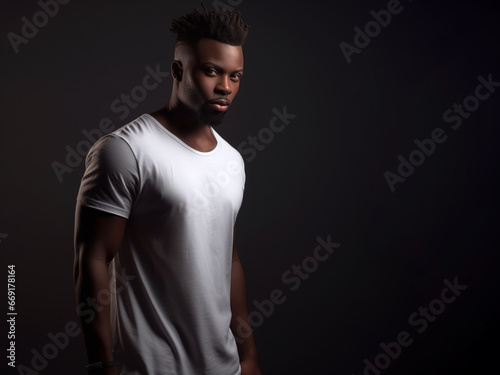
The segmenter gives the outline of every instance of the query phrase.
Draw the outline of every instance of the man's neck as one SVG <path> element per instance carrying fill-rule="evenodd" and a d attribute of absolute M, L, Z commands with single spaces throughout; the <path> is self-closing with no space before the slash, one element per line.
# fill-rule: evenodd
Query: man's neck
<path fill-rule="evenodd" d="M 151 114 L 160 124 L 192 148 L 202 152 L 208 152 L 215 148 L 217 142 L 213 134 L 210 126 L 206 124 L 202 124 L 198 122 L 198 118 L 190 111 L 186 109 L 181 105 L 172 105 L 170 100 L 165 106 Z"/>

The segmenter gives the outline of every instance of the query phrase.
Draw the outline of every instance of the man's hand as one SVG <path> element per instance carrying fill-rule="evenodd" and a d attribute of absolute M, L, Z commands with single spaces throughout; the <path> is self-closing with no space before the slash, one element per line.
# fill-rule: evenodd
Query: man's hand
<path fill-rule="evenodd" d="M 258 360 L 245 360 L 240 363 L 241 367 L 241 374 L 244 375 L 262 375 L 259 365 L 257 361 Z"/>

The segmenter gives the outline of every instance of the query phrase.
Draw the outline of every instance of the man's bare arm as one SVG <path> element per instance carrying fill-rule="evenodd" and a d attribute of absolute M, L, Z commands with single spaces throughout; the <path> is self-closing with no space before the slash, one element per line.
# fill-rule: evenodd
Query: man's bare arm
<path fill-rule="evenodd" d="M 96 301 L 99 292 L 109 294 L 109 286 L 108 269 L 110 261 L 114 258 L 122 241 L 127 219 L 77 204 L 75 216 L 75 233 L 74 244 L 75 248 L 74 271 L 74 281 L 77 305 L 89 307 L 89 298 Z M 95 314 L 85 318 L 80 315 L 80 323 L 82 328 L 89 363 L 113 361 L 110 324 L 110 312 L 109 303 L 105 305 L 93 310 Z M 95 374 L 107 374 L 112 375 L 117 374 L 116 368 L 96 371 Z"/>
<path fill-rule="evenodd" d="M 242 369 L 242 375 L 262 375 L 258 364 L 257 351 L 250 325 L 248 313 L 246 287 L 243 269 L 237 252 L 236 243 L 236 235 L 234 231 L 231 279 L 231 305 L 232 317 L 230 327 L 236 340 Z"/>

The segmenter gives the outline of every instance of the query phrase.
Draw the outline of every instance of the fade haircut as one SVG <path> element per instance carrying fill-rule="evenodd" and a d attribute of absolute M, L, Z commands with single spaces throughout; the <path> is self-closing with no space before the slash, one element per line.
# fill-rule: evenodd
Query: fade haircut
<path fill-rule="evenodd" d="M 171 31 L 177 34 L 176 44 L 181 43 L 196 46 L 202 38 L 214 39 L 222 43 L 241 47 L 244 43 L 248 34 L 249 26 L 241 19 L 239 11 L 235 12 L 233 11 L 229 12 L 224 9 L 209 12 L 207 11 L 203 12 L 195 8 L 192 13 L 185 15 L 178 19 L 173 18 Z"/>

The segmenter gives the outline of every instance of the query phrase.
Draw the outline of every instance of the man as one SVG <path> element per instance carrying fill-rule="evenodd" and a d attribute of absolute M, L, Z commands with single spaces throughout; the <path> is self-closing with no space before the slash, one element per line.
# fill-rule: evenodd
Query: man
<path fill-rule="evenodd" d="M 196 11 L 172 22 L 177 38 L 171 72 L 173 79 L 172 94 L 165 107 L 151 114 L 145 114 L 96 142 L 87 155 L 85 171 L 78 194 L 75 218 L 75 289 L 80 310 L 92 303 L 93 313 L 86 318 L 80 314 L 89 364 L 86 369 L 92 374 L 151 375 L 260 375 L 256 349 L 249 327 L 244 277 L 235 242 L 235 221 L 242 201 L 245 179 L 243 158 L 212 127 L 221 123 L 237 93 L 243 72 L 243 46 L 249 27 L 241 19 L 239 13 Z"/>

